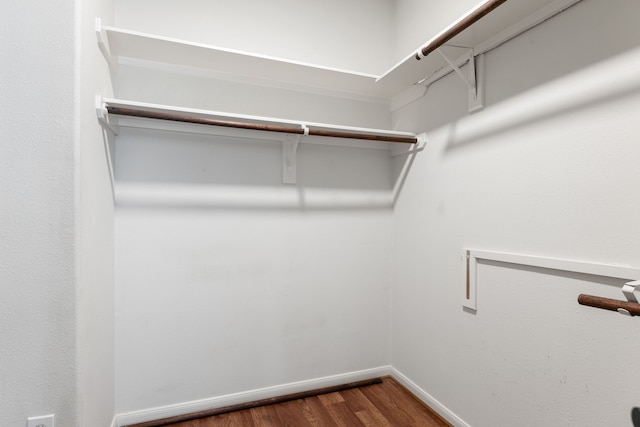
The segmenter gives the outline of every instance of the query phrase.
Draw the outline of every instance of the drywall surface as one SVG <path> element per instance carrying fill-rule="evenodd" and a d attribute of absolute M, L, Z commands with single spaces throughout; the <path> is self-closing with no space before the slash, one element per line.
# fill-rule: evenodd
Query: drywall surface
<path fill-rule="evenodd" d="M 281 185 L 281 143 L 122 128 L 117 143 L 115 247 L 116 255 L 116 401 L 118 413 L 175 404 L 387 365 L 391 268 L 391 176 L 387 150 L 301 144 L 298 150 L 298 185 Z"/>
<path fill-rule="evenodd" d="M 389 60 L 393 44 L 393 8 L 395 2 L 388 0 L 354 0 L 347 2 L 336 0 L 328 0 L 320 2 L 289 0 L 264 1 L 246 0 L 227 2 L 213 2 L 201 0 L 179 1 L 116 1 L 116 24 L 123 28 L 203 43 L 211 45 L 331 67 L 380 75 L 390 67 Z"/>
<path fill-rule="evenodd" d="M 297 185 L 282 185 L 282 143 L 251 139 L 121 128 L 116 149 L 115 277 L 116 295 L 116 408 L 118 413 L 176 404 L 382 366 L 388 364 L 391 267 L 391 210 L 394 186 L 388 149 L 317 145 L 302 141 L 297 152 Z M 243 50 L 343 68 L 384 70 L 377 55 L 362 51 L 365 45 L 388 57 L 391 15 L 387 1 L 313 4 L 287 1 L 214 3 L 195 1 L 179 4 L 168 2 L 131 2 L 116 2 L 116 24 L 122 27 Z M 114 95 L 124 99 L 204 109 L 364 127 L 390 128 L 388 104 L 303 90 L 286 89 L 266 82 L 264 86 L 249 85 L 240 80 L 217 80 L 196 70 L 121 64 Z"/>
<path fill-rule="evenodd" d="M 428 41 L 481 2 L 474 0 L 463 0 L 444 2 L 417 0 L 396 0 L 394 7 L 394 40 L 392 65 L 403 59 L 409 55 L 416 52 Z"/>
<path fill-rule="evenodd" d="M 452 74 L 431 86 L 424 98 L 404 108 L 394 118 L 417 131 L 427 130 L 429 147 L 416 158 L 394 211 L 394 274 L 391 364 L 471 427 L 631 425 L 630 411 L 640 403 L 635 392 L 640 376 L 635 368 L 640 326 L 636 319 L 576 304 L 580 292 L 621 299 L 620 280 L 485 262 L 480 265 L 481 286 L 478 290 L 478 311 L 462 310 L 464 282 L 460 252 L 465 247 L 640 267 L 640 233 L 637 164 L 640 155 L 637 113 L 640 102 L 640 34 L 634 22 L 640 11 L 636 1 L 617 0 L 612 4 L 586 0 L 486 55 L 487 108 L 471 117 L 466 114 L 466 94 L 458 77 Z"/>
<path fill-rule="evenodd" d="M 384 129 L 390 129 L 391 123 L 388 102 L 355 97 L 331 96 L 331 94 L 289 89 L 267 85 L 258 85 L 211 78 L 192 70 L 177 69 L 166 67 L 147 67 L 127 65 L 120 65 L 115 84 L 116 96 L 121 99 L 239 114 L 263 116 L 282 119 Z"/>
<path fill-rule="evenodd" d="M 76 394 L 74 224 L 74 53 L 74 2 L 51 2 L 25 1 L 5 3 L 0 28 L 1 52 L 0 71 L 0 91 L 2 98 L 0 162 L 0 281 L 2 288 L 0 305 L 0 426 L 24 426 L 28 416 L 56 413 L 56 426 L 76 426 L 75 398 Z"/>
<path fill-rule="evenodd" d="M 78 281 L 77 288 L 77 319 L 78 385 L 77 404 L 80 426 L 109 426 L 114 416 L 115 353 L 114 288 L 113 199 L 111 162 L 113 135 L 109 132 L 104 132 L 97 121 L 95 110 L 95 94 L 109 97 L 112 93 L 108 66 L 98 48 L 95 36 L 95 17 L 100 17 L 104 25 L 113 20 L 113 0 L 94 0 L 80 4 L 78 44 L 79 84 L 79 97 L 76 101 L 80 120 L 78 141 L 76 146 L 78 175 L 76 181 L 77 230 L 76 263 Z"/>

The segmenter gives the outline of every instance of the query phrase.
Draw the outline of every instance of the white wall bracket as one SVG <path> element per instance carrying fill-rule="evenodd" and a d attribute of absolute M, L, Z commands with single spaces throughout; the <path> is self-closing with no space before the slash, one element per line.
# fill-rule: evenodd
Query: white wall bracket
<path fill-rule="evenodd" d="M 606 264 L 573 260 L 508 253 L 468 249 L 463 249 L 461 254 L 462 266 L 461 270 L 463 274 L 465 287 L 464 288 L 463 306 L 469 309 L 477 310 L 477 295 L 479 278 L 478 269 L 479 260 L 483 260 L 535 267 L 546 269 L 622 279 L 627 279 L 640 276 L 640 268 L 627 267 L 611 264 Z M 637 302 L 634 292 L 640 289 L 640 280 L 625 283 L 623 292 L 629 302 Z M 618 308 L 619 313 L 631 315 L 628 311 Z"/>
<path fill-rule="evenodd" d="M 475 91 L 476 89 L 476 84 L 475 73 L 473 69 L 469 74 L 469 76 L 465 75 L 460 68 L 456 65 L 454 63 L 450 58 L 448 58 L 441 48 L 438 48 L 437 51 L 447 63 L 456 73 L 463 81 L 469 88 Z M 470 60 L 473 56 L 473 51 L 474 50 L 470 49 L 468 55 Z"/>
<path fill-rule="evenodd" d="M 465 278 L 464 282 L 465 284 L 463 296 L 463 307 L 476 311 L 477 309 L 477 258 L 473 256 L 472 251 L 467 249 L 462 252 L 461 256 L 463 268 L 463 273 Z"/>
<path fill-rule="evenodd" d="M 626 298 L 628 302 L 638 303 L 639 301 L 635 295 L 635 291 L 640 287 L 640 280 L 635 280 L 637 281 L 628 282 L 622 287 L 622 291 Z M 618 312 L 625 315 L 632 316 L 632 314 L 627 310 L 623 308 L 617 308 Z"/>
<path fill-rule="evenodd" d="M 391 158 L 408 155 L 414 154 L 422 151 L 426 148 L 427 142 L 426 133 L 422 133 L 416 136 L 418 141 L 413 148 L 406 150 L 399 151 L 395 151 L 393 146 L 390 153 Z M 401 144 L 396 144 L 399 145 Z"/>
<path fill-rule="evenodd" d="M 102 30 L 101 18 L 95 17 L 95 29 L 97 41 L 99 49 L 107 62 L 112 73 L 117 73 L 118 69 L 118 64 L 114 61 L 109 49 L 108 42 L 104 36 L 104 32 Z"/>
<path fill-rule="evenodd" d="M 637 303 L 639 302 L 634 293 L 637 289 L 638 288 L 640 288 L 640 280 L 629 282 L 628 282 L 623 286 L 622 291 L 625 296 L 627 300 L 627 301 Z"/>
<path fill-rule="evenodd" d="M 283 184 L 296 184 L 297 180 L 297 149 L 302 135 L 296 134 L 288 134 L 287 139 L 283 141 L 282 151 L 283 159 L 283 179 L 282 177 Z M 304 135 L 308 135 L 308 128 L 302 124 L 304 131 Z"/>
<path fill-rule="evenodd" d="M 447 63 L 463 81 L 468 88 L 468 106 L 469 112 L 474 112 L 483 108 L 484 104 L 484 81 L 483 77 L 484 65 L 484 55 L 479 55 L 477 59 L 479 64 L 476 64 L 476 58 L 473 49 L 469 49 L 467 56 L 468 68 L 468 73 L 464 73 L 458 65 L 452 60 L 439 48 L 437 51 Z"/>
<path fill-rule="evenodd" d="M 103 99 L 100 95 L 96 95 L 95 100 L 95 105 L 96 113 L 98 120 L 102 127 L 107 129 L 113 133 L 114 135 L 118 135 L 118 131 L 117 127 L 111 124 L 108 119 L 108 112 L 106 108 L 105 103 Z"/>

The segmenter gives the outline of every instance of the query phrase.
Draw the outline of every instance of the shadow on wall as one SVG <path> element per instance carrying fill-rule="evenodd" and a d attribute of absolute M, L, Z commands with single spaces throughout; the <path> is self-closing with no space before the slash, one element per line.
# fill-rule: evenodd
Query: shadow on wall
<path fill-rule="evenodd" d="M 618 56 L 624 56 L 637 50 L 640 39 L 640 28 L 635 22 L 640 13 L 640 1 L 614 0 L 610 2 L 602 2 L 583 0 L 561 13 L 485 54 L 485 111 L 497 108 L 517 97 L 522 98 L 557 81 L 568 81 L 571 75 L 580 75 L 584 69 L 601 67 Z M 468 112 L 466 86 L 454 72 L 429 87 L 424 97 L 394 113 L 394 123 L 400 122 L 403 128 L 417 133 L 438 128 L 470 116 Z M 565 102 L 567 97 L 562 92 L 550 93 L 549 102 Z M 597 81 L 604 79 L 615 80 L 615 76 L 602 75 Z M 616 31 L 601 31 L 602 28 L 616 29 Z M 486 115 L 481 112 L 470 117 Z M 586 89 L 589 93 L 592 89 L 587 85 Z"/>
<path fill-rule="evenodd" d="M 640 3 L 636 1 L 622 0 L 614 0 L 607 2 L 583 0 L 538 26 L 527 31 L 515 39 L 487 53 L 487 66 L 486 73 L 491 90 L 487 92 L 487 102 L 491 105 L 552 81 L 559 79 L 637 48 L 640 37 L 640 29 L 637 24 L 637 18 L 640 14 Z"/>
<path fill-rule="evenodd" d="M 283 155 L 281 143 L 205 135 L 141 129 L 122 128 L 117 139 L 115 185 L 116 203 L 122 206 L 215 209 L 248 209 L 293 210 L 316 209 L 326 210 L 355 209 L 387 209 L 391 208 L 410 165 L 411 156 L 403 157 L 405 166 L 400 174 L 392 172 L 389 149 L 348 147 L 337 145 L 300 144 L 297 154 L 297 185 L 282 184 Z"/>
<path fill-rule="evenodd" d="M 114 164 L 115 144 L 116 138 L 113 132 L 108 129 L 102 128 L 102 139 L 104 152 L 111 185 L 111 191 L 114 202 L 115 202 L 115 171 Z"/>
<path fill-rule="evenodd" d="M 448 128 L 448 138 L 447 149 L 451 149 L 521 127 L 556 118 L 564 114 L 576 112 L 617 100 L 637 95 L 640 91 L 640 48 L 625 54 L 608 60 L 505 101 L 477 115 L 450 124 Z"/>

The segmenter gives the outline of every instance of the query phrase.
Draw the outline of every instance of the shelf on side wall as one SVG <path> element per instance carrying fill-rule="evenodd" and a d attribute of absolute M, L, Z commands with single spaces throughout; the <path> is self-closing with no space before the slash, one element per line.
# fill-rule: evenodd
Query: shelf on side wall
<path fill-rule="evenodd" d="M 451 71 L 445 60 L 435 52 L 419 61 L 414 58 L 417 51 L 460 22 L 484 3 L 480 3 L 477 7 L 471 10 L 423 44 L 381 76 L 365 73 L 340 69 L 252 53 L 107 26 L 101 26 L 98 21 L 96 28 L 99 43 L 103 52 L 114 68 L 120 57 L 208 70 L 217 77 L 235 79 L 240 78 L 258 83 L 275 82 L 293 87 L 307 87 L 332 93 L 342 93 L 391 101 L 406 90 L 414 88 L 421 82 L 442 70 Z M 486 52 L 569 7 L 581 0 L 509 0 L 447 42 L 442 48 L 461 66 L 470 56 L 465 52 L 472 48 L 475 55 Z"/>
<path fill-rule="evenodd" d="M 459 67 L 465 64 L 470 58 L 487 52 L 570 7 L 582 0 L 508 0 L 502 4 L 445 43 L 441 48 L 448 57 L 454 60 L 455 65 Z M 423 47 L 431 45 L 435 41 L 443 34 L 452 29 L 484 4 L 484 1 L 472 9 L 424 43 L 377 79 L 377 83 L 383 86 L 402 89 L 396 92 L 391 104 L 402 105 L 402 90 L 407 91 L 419 86 L 423 87 L 452 71 L 443 57 L 436 52 L 433 52 L 421 60 L 416 60 L 416 55 Z"/>

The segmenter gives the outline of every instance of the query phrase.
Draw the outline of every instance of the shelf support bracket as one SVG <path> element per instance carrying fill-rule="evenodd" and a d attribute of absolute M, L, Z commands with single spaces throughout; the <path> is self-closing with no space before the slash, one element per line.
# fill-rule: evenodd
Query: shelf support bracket
<path fill-rule="evenodd" d="M 623 285 L 622 291 L 626 298 L 628 302 L 638 303 L 638 300 L 634 294 L 637 288 L 640 288 L 640 280 L 635 280 L 637 281 L 628 282 Z M 630 316 L 633 315 L 629 311 L 623 308 L 617 308 L 617 311 L 622 314 Z"/>
<path fill-rule="evenodd" d="M 298 134 L 288 134 L 287 139 L 283 141 L 283 147 L 282 151 L 283 157 L 283 184 L 296 184 L 297 166 L 297 149 L 302 135 Z M 304 135 L 308 135 L 308 129 L 305 125 L 301 125 L 304 131 Z"/>
<path fill-rule="evenodd" d="M 96 95 L 95 100 L 95 104 L 96 114 L 99 122 L 102 127 L 111 131 L 114 135 L 118 135 L 118 130 L 116 126 L 112 125 L 109 121 L 108 116 L 108 112 L 105 106 L 103 99 L 100 95 Z"/>
<path fill-rule="evenodd" d="M 471 252 L 471 250 L 466 249 L 462 251 L 461 257 L 463 266 L 463 273 L 465 278 L 464 282 L 465 284 L 463 298 L 463 307 L 477 312 L 477 289 L 478 285 L 477 280 L 477 259 Z"/>
<path fill-rule="evenodd" d="M 99 49 L 107 62 L 109 66 L 110 71 L 115 74 L 118 70 L 118 66 L 116 62 L 115 63 L 109 51 L 108 43 L 105 39 L 104 32 L 103 34 L 101 19 L 97 17 L 95 20 L 95 31 L 98 45 Z"/>
<path fill-rule="evenodd" d="M 631 302 L 638 303 L 638 299 L 636 297 L 634 293 L 638 287 L 639 289 L 640 287 L 640 280 L 629 282 L 623 286 L 622 291 L 628 301 Z"/>
<path fill-rule="evenodd" d="M 469 112 L 477 111 L 483 108 L 484 104 L 484 88 L 482 74 L 484 67 L 484 55 L 479 55 L 478 58 L 479 64 L 476 64 L 476 58 L 473 49 L 469 49 L 467 63 L 468 61 L 469 67 L 468 74 L 466 74 L 448 57 L 446 55 L 440 47 L 437 51 L 447 63 L 456 73 L 461 78 L 468 88 L 468 96 Z"/>
<path fill-rule="evenodd" d="M 414 148 L 408 150 L 400 151 L 393 151 L 393 146 L 389 157 L 394 158 L 400 156 L 410 155 L 413 154 L 418 153 L 422 151 L 426 148 L 427 142 L 426 133 L 423 133 L 416 136 L 418 141 Z"/>

